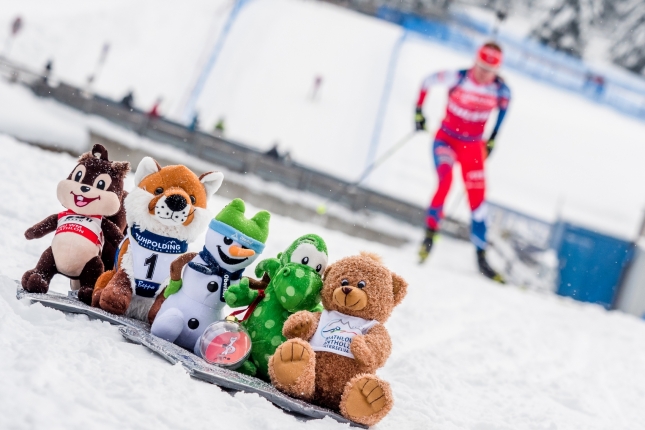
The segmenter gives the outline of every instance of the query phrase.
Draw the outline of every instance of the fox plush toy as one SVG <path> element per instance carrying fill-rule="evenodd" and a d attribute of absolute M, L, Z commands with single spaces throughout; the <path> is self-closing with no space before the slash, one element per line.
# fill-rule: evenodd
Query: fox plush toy
<path fill-rule="evenodd" d="M 114 250 L 123 237 L 122 231 L 125 227 L 125 216 L 122 201 L 126 194 L 123 190 L 123 181 L 130 168 L 129 162 L 117 162 L 108 160 L 108 152 L 102 145 L 96 144 L 91 151 L 81 155 L 76 166 L 67 178 L 59 183 L 57 189 L 57 197 L 66 210 L 57 214 L 51 215 L 25 232 L 25 237 L 29 240 L 40 238 L 55 231 L 51 245 L 41 256 L 35 268 L 26 272 L 22 278 L 22 285 L 25 290 L 37 293 L 47 293 L 51 279 L 56 273 L 69 277 L 72 290 L 78 290 L 78 298 L 86 304 L 90 303 L 95 282 L 103 272 L 105 267 L 111 268 L 113 264 Z"/>
<path fill-rule="evenodd" d="M 208 198 L 218 190 L 224 180 L 221 172 L 208 172 L 199 177 L 183 165 L 160 167 L 156 161 L 146 156 L 138 165 L 135 175 L 135 188 L 124 201 L 127 221 L 127 235 L 119 247 L 115 271 L 106 272 L 97 282 L 92 298 L 92 305 L 118 315 L 123 315 L 152 323 L 164 299 L 162 283 L 170 276 L 170 264 L 174 259 L 187 252 L 188 243 L 194 241 L 206 228 L 211 216 L 206 209 Z"/>

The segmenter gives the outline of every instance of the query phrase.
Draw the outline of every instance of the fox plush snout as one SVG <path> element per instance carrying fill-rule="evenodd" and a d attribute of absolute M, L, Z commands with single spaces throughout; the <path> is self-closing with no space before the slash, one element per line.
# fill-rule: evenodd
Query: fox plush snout
<path fill-rule="evenodd" d="M 135 181 L 139 188 L 146 191 L 154 196 L 150 201 L 148 205 L 149 214 L 153 216 L 164 225 L 171 226 L 180 224 L 187 226 L 193 221 L 195 208 L 206 208 L 208 197 L 216 192 L 223 180 L 223 175 L 219 172 L 210 172 L 198 177 L 185 166 L 180 165 L 161 168 L 152 158 L 146 157 L 141 162 L 135 175 Z"/>

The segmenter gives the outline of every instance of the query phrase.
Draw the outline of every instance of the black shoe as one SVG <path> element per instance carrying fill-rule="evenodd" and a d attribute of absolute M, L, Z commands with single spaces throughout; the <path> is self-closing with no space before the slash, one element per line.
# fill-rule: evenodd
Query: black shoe
<path fill-rule="evenodd" d="M 486 259 L 486 250 L 477 249 L 477 260 L 478 264 L 479 272 L 486 277 L 500 283 L 505 284 L 505 281 L 501 275 L 491 268 Z"/>
<path fill-rule="evenodd" d="M 428 257 L 433 245 L 433 239 L 436 231 L 426 227 L 425 237 L 420 247 L 418 255 L 420 259 L 419 264 L 423 264 Z"/>

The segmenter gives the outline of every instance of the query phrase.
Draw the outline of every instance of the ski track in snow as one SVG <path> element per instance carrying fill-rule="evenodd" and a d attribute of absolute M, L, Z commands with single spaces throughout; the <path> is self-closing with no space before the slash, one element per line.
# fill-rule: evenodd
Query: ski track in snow
<path fill-rule="evenodd" d="M 469 244 L 446 239 L 439 241 L 427 266 L 416 265 L 413 248 L 394 249 L 279 216 L 273 216 L 265 257 L 273 256 L 299 235 L 313 231 L 327 240 L 331 262 L 364 249 L 382 254 L 388 267 L 405 277 L 410 284 L 409 294 L 387 324 L 394 343 L 393 354 L 379 375 L 392 384 L 396 401 L 393 411 L 376 428 L 380 429 L 422 428 L 484 430 L 643 429 L 645 422 L 642 406 L 645 402 L 645 323 L 635 318 L 555 296 L 500 286 L 479 277 L 475 272 L 474 253 Z M 302 422 L 286 414 L 257 395 L 238 393 L 232 396 L 217 387 L 188 377 L 179 366 L 173 366 L 139 346 L 125 342 L 114 326 L 15 300 L 15 279 L 34 266 L 41 252 L 50 244 L 51 236 L 28 242 L 22 236 L 25 229 L 61 208 L 55 197 L 56 184 L 71 172 L 76 162 L 68 155 L 44 151 L 0 135 L 3 156 L 0 160 L 0 193 L 4 204 L 0 208 L 0 402 L 0 429 L 168 428 L 311 429 L 349 428 L 330 419 Z M 52 288 L 63 293 L 68 288 L 65 279 L 57 276 Z M 227 199 L 216 196 L 210 202 L 213 212 L 222 207 Z M 191 248 L 202 246 L 200 238 Z"/>

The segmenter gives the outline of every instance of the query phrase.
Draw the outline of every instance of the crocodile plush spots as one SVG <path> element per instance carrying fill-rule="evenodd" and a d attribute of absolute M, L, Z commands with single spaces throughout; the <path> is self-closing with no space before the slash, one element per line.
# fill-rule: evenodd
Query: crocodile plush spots
<path fill-rule="evenodd" d="M 240 284 L 231 286 L 225 294 L 226 303 L 231 307 L 250 306 L 243 323 L 252 339 L 252 351 L 250 357 L 239 370 L 244 373 L 268 380 L 268 360 L 278 347 L 287 339 L 281 334 L 284 323 L 291 314 L 301 310 L 318 310 L 322 285 L 322 275 L 326 269 L 328 260 L 326 244 L 319 236 L 311 234 L 300 237 L 289 246 L 287 250 L 277 256 L 260 262 L 256 268 L 256 276 L 270 279 L 264 290 L 264 297 L 256 290 L 249 288 L 249 278 L 243 278 Z"/>

